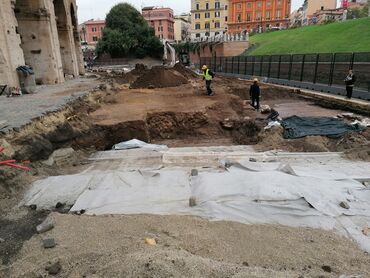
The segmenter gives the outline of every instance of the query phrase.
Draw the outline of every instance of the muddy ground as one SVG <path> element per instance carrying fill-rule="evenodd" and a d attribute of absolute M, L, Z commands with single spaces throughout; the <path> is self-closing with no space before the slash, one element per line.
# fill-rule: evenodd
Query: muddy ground
<path fill-rule="evenodd" d="M 339 140 L 317 136 L 294 140 L 283 140 L 281 127 L 265 131 L 267 115 L 259 113 L 249 106 L 248 89 L 250 82 L 233 78 L 217 77 L 212 85 L 216 94 L 212 97 L 206 96 L 203 81 L 190 70 L 177 66 L 176 70 L 160 69 L 160 76 L 156 76 L 156 72 L 140 66 L 130 73 L 116 72 L 100 73 L 104 85 L 60 110 L 49 114 L 16 131 L 0 135 L 0 145 L 6 147 L 5 155 L 1 155 L 0 159 L 15 158 L 20 161 L 30 160 L 30 173 L 0 167 L 0 242 L 0 257 L 6 277 L 41 277 L 45 274 L 44 265 L 50 256 L 55 259 L 60 257 L 63 265 L 62 277 L 107 277 L 137 276 L 142 277 L 163 277 L 164 270 L 176 277 L 186 276 L 189 271 L 195 271 L 193 277 L 297 277 L 297 273 L 305 277 L 334 276 L 340 274 L 370 273 L 369 268 L 362 265 L 369 260 L 348 240 L 318 231 L 278 227 L 267 227 L 239 225 L 228 235 L 229 223 L 218 223 L 219 234 L 207 236 L 216 224 L 189 218 L 134 217 L 135 223 L 129 218 L 119 218 L 114 234 L 126 227 L 138 229 L 150 219 L 155 219 L 159 226 L 174 222 L 178 232 L 196 223 L 207 230 L 189 229 L 185 237 L 176 236 L 169 246 L 159 241 L 160 248 L 147 250 L 142 244 L 143 230 L 152 233 L 150 225 L 136 234 L 127 234 L 128 238 L 134 237 L 134 245 L 128 244 L 127 237 L 115 239 L 122 242 L 118 247 L 105 249 L 110 233 L 104 229 L 109 219 L 98 217 L 93 219 L 54 214 L 61 224 L 55 232 L 63 251 L 56 249 L 49 252 L 40 248 L 40 236 L 35 236 L 35 228 L 49 213 L 16 207 L 31 182 L 48 176 L 80 172 L 88 166 L 87 157 L 95 151 L 111 149 L 114 144 L 135 138 L 148 142 L 165 144 L 171 147 L 245 144 L 254 146 L 258 151 L 277 150 L 309 152 L 344 151 L 348 158 L 370 160 L 370 130 L 349 134 Z M 292 115 L 311 116 L 335 116 L 345 111 L 345 107 L 337 106 L 333 109 L 322 108 L 314 99 L 295 94 L 293 90 L 262 85 L 262 103 L 274 107 L 284 118 Z M 76 151 L 61 163 L 49 165 L 44 163 L 55 150 L 71 147 Z M 81 266 L 85 260 L 94 262 L 101 267 L 90 273 L 87 267 Z M 317 246 L 294 241 L 309 236 L 315 237 L 314 242 L 321 242 Z M 251 233 L 261 237 L 259 242 L 270 243 L 265 245 L 254 245 Z M 334 274 L 327 273 L 321 267 L 326 264 L 330 265 Z M 275 237 L 277 233 L 285 233 L 289 240 Z M 273 242 L 279 243 L 276 251 L 267 246 Z M 246 236 L 245 240 L 253 246 L 238 243 L 239 239 Z M 100 229 L 86 228 L 102 221 Z M 78 251 L 80 242 L 91 247 Z M 287 257 L 286 264 L 277 259 L 282 254 Z M 87 232 L 80 227 L 91 229 L 87 239 L 82 236 Z M 229 255 L 233 252 L 244 255 L 238 258 Z M 124 270 L 119 266 L 126 263 L 131 266 Z M 79 227 L 81 219 L 90 223 Z M 111 260 L 112 270 L 102 265 L 110 265 L 107 259 Z M 271 258 L 266 255 L 280 251 Z M 298 253 L 302 261 L 295 261 Z M 191 248 L 180 247 L 190 243 Z M 173 75 L 179 78 L 174 84 Z M 169 259 L 159 259 L 167 254 Z M 158 235 L 157 226 L 154 235 Z M 76 236 L 65 238 L 71 234 Z M 23 249 L 23 242 L 27 242 Z"/>

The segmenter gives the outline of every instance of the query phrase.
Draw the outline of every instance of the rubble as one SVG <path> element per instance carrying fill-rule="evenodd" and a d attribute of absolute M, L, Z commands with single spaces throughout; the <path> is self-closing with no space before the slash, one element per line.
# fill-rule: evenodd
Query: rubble
<path fill-rule="evenodd" d="M 350 209 L 350 207 L 348 203 L 343 201 L 339 204 L 342 208 L 346 209 Z"/>
<path fill-rule="evenodd" d="M 43 223 L 42 223 L 36 227 L 36 229 L 39 234 L 44 233 L 51 230 L 52 229 L 53 229 L 55 224 L 53 219 L 51 218 L 46 218 Z"/>
<path fill-rule="evenodd" d="M 62 269 L 62 267 L 60 262 L 59 260 L 53 263 L 49 262 L 47 266 L 46 265 L 45 269 L 48 273 L 49 274 L 54 276 L 59 274 Z"/>
<path fill-rule="evenodd" d="M 189 200 L 189 206 L 191 207 L 195 207 L 197 204 L 196 198 L 194 197 L 190 197 Z"/>
<path fill-rule="evenodd" d="M 56 245 L 55 240 L 52 238 L 45 238 L 47 239 L 43 239 L 42 242 L 44 248 L 47 249 L 54 248 Z"/>
<path fill-rule="evenodd" d="M 145 241 L 146 244 L 152 246 L 158 245 L 157 244 L 157 243 L 155 239 L 153 238 L 146 238 Z"/>

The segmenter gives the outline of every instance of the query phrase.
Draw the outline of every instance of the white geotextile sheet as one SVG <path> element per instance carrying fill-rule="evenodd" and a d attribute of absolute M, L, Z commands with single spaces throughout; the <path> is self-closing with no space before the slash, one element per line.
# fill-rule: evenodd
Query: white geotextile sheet
<path fill-rule="evenodd" d="M 135 149 L 139 148 L 153 150 L 164 150 L 169 148 L 165 145 L 163 145 L 149 144 L 143 141 L 141 141 L 137 139 L 133 139 L 131 140 L 122 142 L 114 145 L 112 149 L 115 150 L 124 150 Z"/>
<path fill-rule="evenodd" d="M 199 175 L 191 177 L 189 171 L 183 168 L 154 170 L 150 171 L 87 171 L 79 175 L 52 177 L 36 182 L 26 197 L 25 205 L 35 204 L 41 208 L 53 208 L 58 201 L 73 205 L 71 211 L 86 210 L 86 214 L 178 214 L 195 215 L 215 220 L 230 220 L 253 224 L 280 224 L 296 227 L 300 226 L 333 230 L 356 240 L 364 250 L 370 252 L 370 238 L 363 235 L 361 231 L 366 225 L 370 226 L 370 188 L 366 188 L 362 183 L 350 178 L 342 179 L 330 179 L 331 175 L 314 174 L 308 175 L 310 168 L 295 170 L 303 176 L 288 174 L 276 169 L 274 163 L 268 163 L 264 165 L 251 164 L 250 168 L 234 166 L 224 171 L 212 169 L 200 170 Z M 189 200 L 191 196 L 196 198 L 197 206 L 189 208 Z M 341 201 L 347 202 L 350 206 L 349 210 L 339 207 Z"/>
<path fill-rule="evenodd" d="M 354 180 L 365 181 L 370 180 L 370 163 L 368 162 L 342 161 L 328 162 L 324 162 L 308 163 L 303 161 L 285 163 L 277 162 L 262 163 L 260 162 L 251 162 L 248 160 L 242 160 L 238 163 L 247 170 L 256 171 L 274 171 L 286 166 L 291 168 L 297 176 L 304 177 L 314 177 L 324 179 L 335 180 L 356 179 Z"/>

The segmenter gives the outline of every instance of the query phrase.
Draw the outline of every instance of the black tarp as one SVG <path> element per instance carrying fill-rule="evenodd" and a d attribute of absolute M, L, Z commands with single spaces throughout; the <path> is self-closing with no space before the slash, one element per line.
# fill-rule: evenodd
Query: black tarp
<path fill-rule="evenodd" d="M 325 117 L 305 117 L 293 116 L 283 120 L 282 125 L 284 129 L 283 135 L 285 139 L 295 139 L 304 137 L 309 136 L 327 136 L 332 138 L 336 138 L 340 137 L 349 132 L 360 131 L 364 129 L 364 128 L 357 125 L 350 125 L 346 123 L 341 119 Z"/>

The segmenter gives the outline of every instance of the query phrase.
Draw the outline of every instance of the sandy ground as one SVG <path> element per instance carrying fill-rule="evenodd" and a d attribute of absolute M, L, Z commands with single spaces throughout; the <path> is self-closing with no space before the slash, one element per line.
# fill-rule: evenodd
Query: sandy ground
<path fill-rule="evenodd" d="M 337 277 L 344 274 L 370 277 L 370 257 L 364 254 L 351 241 L 320 230 L 262 225 L 246 225 L 230 222 L 211 222 L 197 218 L 182 216 L 151 216 L 153 215 L 91 217 L 87 216 L 65 215 L 53 213 L 56 224 L 54 229 L 46 234 L 35 236 L 25 244 L 14 263 L 0 272 L 5 277 L 45 277 L 45 266 L 50 262 L 59 261 L 62 267 L 59 277 Z M 44 249 L 40 241 L 46 237 L 53 237 L 58 245 L 52 249 Z M 145 243 L 145 238 L 154 238 L 158 244 L 152 247 Z"/>

